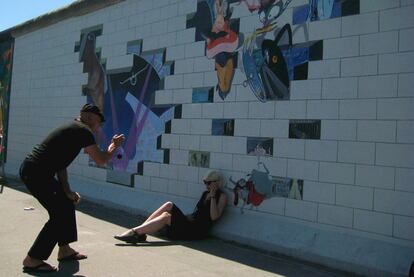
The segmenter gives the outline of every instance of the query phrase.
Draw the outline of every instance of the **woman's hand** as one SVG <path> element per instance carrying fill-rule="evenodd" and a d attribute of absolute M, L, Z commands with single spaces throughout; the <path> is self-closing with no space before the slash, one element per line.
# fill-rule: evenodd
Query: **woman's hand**
<path fill-rule="evenodd" d="M 66 196 L 76 204 L 78 204 L 80 202 L 81 198 L 79 194 L 79 193 L 71 191 L 67 193 Z"/>

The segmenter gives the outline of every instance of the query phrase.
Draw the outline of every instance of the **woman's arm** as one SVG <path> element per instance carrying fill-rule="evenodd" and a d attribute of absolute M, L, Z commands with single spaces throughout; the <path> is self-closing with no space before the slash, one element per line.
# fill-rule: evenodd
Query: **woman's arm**
<path fill-rule="evenodd" d="M 218 203 L 217 203 L 215 198 L 215 194 L 211 197 L 210 206 L 210 216 L 212 221 L 214 221 L 220 218 L 227 204 L 227 196 L 225 193 L 221 193 L 219 199 Z"/>

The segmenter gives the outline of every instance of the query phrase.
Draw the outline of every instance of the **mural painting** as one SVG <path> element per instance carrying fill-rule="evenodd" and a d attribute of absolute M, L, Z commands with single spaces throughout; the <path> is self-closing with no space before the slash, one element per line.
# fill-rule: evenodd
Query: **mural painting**
<path fill-rule="evenodd" d="M 263 162 L 259 162 L 257 169 L 253 169 L 250 173 L 236 181 L 231 178 L 230 176 L 229 181 L 234 185 L 232 189 L 234 198 L 232 203 L 236 206 L 239 205 L 240 200 L 242 201 L 241 206 L 241 211 L 243 214 L 244 207 L 247 205 L 251 209 L 260 206 L 263 201 L 270 198 L 277 197 L 289 198 L 299 200 L 303 200 L 303 187 L 304 181 L 296 179 L 271 176 L 269 171 Z"/>
<path fill-rule="evenodd" d="M 247 155 L 264 156 L 272 156 L 273 154 L 273 138 L 247 138 Z"/>
<path fill-rule="evenodd" d="M 208 168 L 209 167 L 210 159 L 210 154 L 209 152 L 197 151 L 189 151 L 189 160 L 188 164 L 189 166 L 200 167 Z"/>
<path fill-rule="evenodd" d="M 13 52 L 13 40 L 8 41 L 0 42 L 0 141 L 0 162 L 5 162 L 6 158 L 6 153 L 5 149 L 7 146 L 8 114 L 9 116 L 10 89 L 11 87 L 12 62 Z"/>
<path fill-rule="evenodd" d="M 107 164 L 107 169 L 123 172 L 136 173 L 138 162 L 143 161 L 164 162 L 164 151 L 157 148 L 157 137 L 164 132 L 165 123 L 174 117 L 174 107 L 170 105 L 159 106 L 154 104 L 155 96 L 155 91 L 161 88 L 161 80 L 172 73 L 173 67 L 172 63 L 165 63 L 165 49 L 148 52 L 141 52 L 142 46 L 142 41 L 128 42 L 127 51 L 133 61 L 132 68 L 125 70 L 118 70 L 114 73 L 106 72 L 95 49 L 96 35 L 96 30 L 87 32 L 82 36 L 79 49 L 80 55 L 80 60 L 84 65 L 84 72 L 88 73 L 88 83 L 84 86 L 83 91 L 88 97 L 88 102 L 92 102 L 102 108 L 106 119 L 97 138 L 100 147 L 106 149 L 110 143 L 113 133 L 124 133 L 126 138 L 123 148 L 118 149 L 111 162 Z"/>

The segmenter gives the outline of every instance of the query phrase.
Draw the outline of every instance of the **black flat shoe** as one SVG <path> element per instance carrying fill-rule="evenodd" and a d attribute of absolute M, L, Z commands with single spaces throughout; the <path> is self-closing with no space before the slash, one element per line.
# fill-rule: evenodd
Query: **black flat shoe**
<path fill-rule="evenodd" d="M 116 235 L 115 234 L 114 238 L 125 242 L 128 243 L 133 243 L 146 242 L 147 237 L 144 233 L 144 235 L 139 235 L 135 232 L 131 235 L 124 236 Z"/>

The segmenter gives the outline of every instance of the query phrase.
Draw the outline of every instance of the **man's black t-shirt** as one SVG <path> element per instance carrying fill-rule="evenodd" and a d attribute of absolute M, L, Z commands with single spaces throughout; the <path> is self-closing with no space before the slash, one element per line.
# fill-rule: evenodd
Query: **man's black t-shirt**
<path fill-rule="evenodd" d="M 84 124 L 78 121 L 74 121 L 69 123 L 68 123 L 61 126 L 52 131 L 39 145 L 35 146 L 32 152 L 27 157 L 28 160 L 49 172 L 54 173 L 67 167 L 76 157 L 82 148 L 95 144 L 95 139 L 90 129 Z"/>

